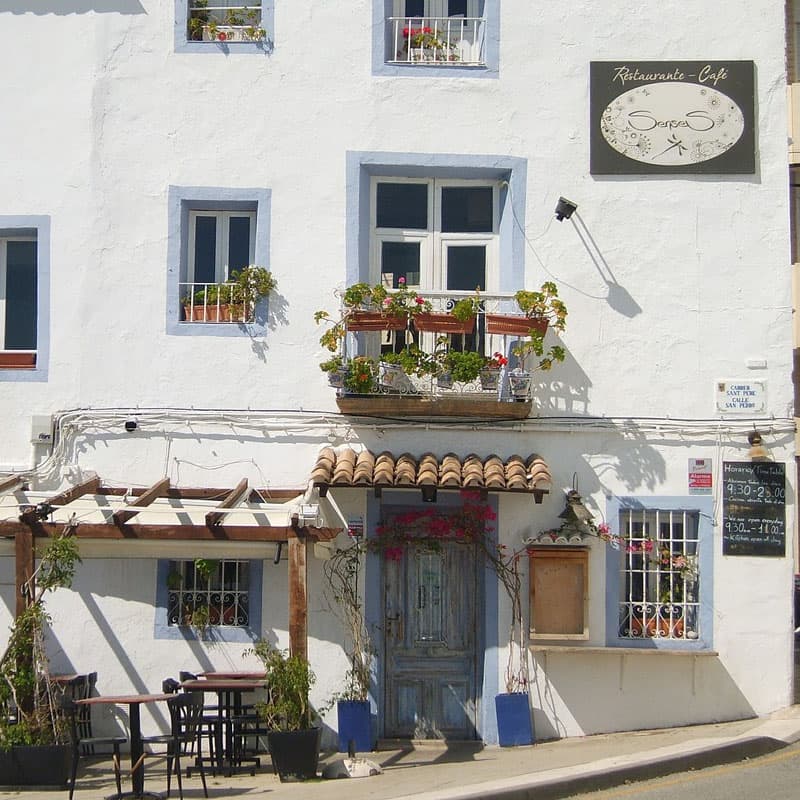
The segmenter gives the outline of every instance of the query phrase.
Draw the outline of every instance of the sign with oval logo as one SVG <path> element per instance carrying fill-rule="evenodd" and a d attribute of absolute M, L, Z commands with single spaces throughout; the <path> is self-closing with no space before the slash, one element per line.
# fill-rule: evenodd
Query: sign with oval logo
<path fill-rule="evenodd" d="M 592 62 L 592 174 L 668 172 L 751 173 L 755 168 L 753 121 L 753 62 L 642 62 L 630 63 Z"/>

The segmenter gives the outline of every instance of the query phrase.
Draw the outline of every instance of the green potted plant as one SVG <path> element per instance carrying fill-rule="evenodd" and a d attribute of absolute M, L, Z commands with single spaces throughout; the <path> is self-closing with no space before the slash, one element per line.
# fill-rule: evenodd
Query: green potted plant
<path fill-rule="evenodd" d="M 508 365 L 508 358 L 499 352 L 495 352 L 492 356 L 485 357 L 485 362 L 479 373 L 482 390 L 487 390 L 496 391 L 498 387 L 502 368 Z"/>
<path fill-rule="evenodd" d="M 315 681 L 315 676 L 306 658 L 277 649 L 261 639 L 254 646 L 251 652 L 263 663 L 269 695 L 268 701 L 255 704 L 257 712 L 269 730 L 268 742 L 274 768 L 282 782 L 293 776 L 302 780 L 316 777 L 318 760 L 321 728 L 312 724 L 313 714 L 309 701 L 309 692 Z"/>
<path fill-rule="evenodd" d="M 435 356 L 425 352 L 415 345 L 411 345 L 396 353 L 392 352 L 382 354 L 380 360 L 378 378 L 380 385 L 385 388 L 403 393 L 414 391 L 413 387 L 409 380 L 409 376 L 423 377 L 437 374 L 439 370 L 439 365 Z"/>
<path fill-rule="evenodd" d="M 560 331 L 564 330 L 567 313 L 566 306 L 558 297 L 557 285 L 552 282 L 545 282 L 539 291 L 518 290 L 514 297 L 522 315 L 486 313 L 486 333 L 523 336 L 538 336 L 543 337 L 549 325 Z"/>
<path fill-rule="evenodd" d="M 192 38 L 197 38 L 194 34 L 199 27 L 204 41 L 232 42 L 241 41 L 260 41 L 265 38 L 266 32 L 260 25 L 260 9 L 250 9 L 246 8 L 232 8 L 227 10 L 222 22 L 208 18 L 207 11 L 203 22 L 190 21 L 190 31 L 193 35 Z M 208 8 L 206 0 L 197 0 L 204 3 L 204 8 Z"/>
<path fill-rule="evenodd" d="M 45 630 L 50 620 L 44 601 L 46 594 L 58 588 L 71 586 L 76 566 L 80 561 L 77 543 L 68 525 L 63 533 L 49 541 L 40 554 L 39 566 L 23 587 L 29 599 L 28 606 L 15 618 L 5 651 L 0 658 L 0 785 L 66 785 L 70 772 L 69 730 L 61 711 L 59 690 L 51 682 L 44 641 Z"/>
<path fill-rule="evenodd" d="M 320 363 L 320 369 L 328 374 L 328 382 L 330 386 L 339 389 L 343 389 L 345 385 L 345 381 L 348 372 L 348 368 L 344 363 L 343 355 L 335 355 L 330 358 Z"/>
<path fill-rule="evenodd" d="M 231 319 L 249 322 L 253 320 L 256 304 L 261 298 L 266 297 L 277 288 L 277 283 L 271 272 L 265 268 L 254 265 L 249 265 L 231 273 L 232 284 L 230 290 L 229 302 L 231 306 Z"/>
<path fill-rule="evenodd" d="M 372 725 L 368 695 L 371 675 L 372 649 L 369 632 L 365 621 L 359 588 L 359 572 L 362 558 L 365 551 L 359 539 L 342 548 L 337 548 L 331 558 L 322 563 L 327 582 L 327 593 L 331 607 L 343 623 L 346 635 L 346 649 L 349 665 L 345 678 L 344 688 L 333 696 L 337 709 L 338 748 L 340 752 L 365 752 L 373 749 Z"/>
<path fill-rule="evenodd" d="M 469 383 L 477 380 L 486 362 L 485 358 L 482 354 L 472 351 L 461 351 L 448 349 L 441 358 L 441 371 L 437 378 L 439 386 L 447 389 L 454 383 Z"/>
<path fill-rule="evenodd" d="M 344 391 L 354 394 L 369 394 L 375 391 L 376 387 L 377 370 L 374 360 L 366 356 L 357 356 L 349 361 L 347 367 L 347 373 L 344 379 Z"/>

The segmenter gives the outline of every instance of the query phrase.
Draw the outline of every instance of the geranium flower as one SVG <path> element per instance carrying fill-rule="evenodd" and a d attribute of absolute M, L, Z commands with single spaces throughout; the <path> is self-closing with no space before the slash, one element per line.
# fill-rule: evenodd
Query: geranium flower
<path fill-rule="evenodd" d="M 221 41 L 225 41 L 227 38 L 227 34 L 224 32 L 219 32 L 218 35 L 218 39 Z"/>
<path fill-rule="evenodd" d="M 402 286 L 403 285 L 405 285 L 406 281 L 405 277 L 399 277 L 398 280 L 398 284 Z"/>

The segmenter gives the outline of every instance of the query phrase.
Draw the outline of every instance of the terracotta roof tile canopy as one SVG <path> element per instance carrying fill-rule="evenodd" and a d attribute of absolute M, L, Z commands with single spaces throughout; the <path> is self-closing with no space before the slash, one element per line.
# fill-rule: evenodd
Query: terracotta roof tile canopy
<path fill-rule="evenodd" d="M 407 453 L 396 455 L 386 450 L 377 455 L 368 450 L 357 451 L 351 448 L 335 449 L 327 447 L 320 452 L 310 478 L 323 496 L 328 487 L 390 487 L 399 488 L 434 487 L 440 489 L 469 489 L 489 491 L 533 493 L 538 503 L 544 493 L 549 492 L 552 481 L 548 466 L 540 456 L 533 454 L 526 457 L 514 455 L 502 460 L 497 454 L 483 458 L 473 453 L 464 457 L 451 453 L 439 457 L 429 452 L 417 457 Z"/>

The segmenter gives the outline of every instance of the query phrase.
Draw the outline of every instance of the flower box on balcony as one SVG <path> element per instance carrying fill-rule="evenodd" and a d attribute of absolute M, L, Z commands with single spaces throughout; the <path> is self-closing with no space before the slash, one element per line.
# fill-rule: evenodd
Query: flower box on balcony
<path fill-rule="evenodd" d="M 420 332 L 438 332 L 450 334 L 469 334 L 474 331 L 475 323 L 475 315 L 464 321 L 449 313 L 441 312 L 422 312 L 413 317 L 413 321 L 415 329 Z"/>
<path fill-rule="evenodd" d="M 518 315 L 488 313 L 485 315 L 486 321 L 486 332 L 492 334 L 527 336 L 531 335 L 531 331 L 543 335 L 547 332 L 548 322 L 546 318 L 529 317 Z"/>
<path fill-rule="evenodd" d="M 344 395 L 336 398 L 337 406 L 342 413 L 358 416 L 399 417 L 448 417 L 516 420 L 527 418 L 530 414 L 533 401 L 513 402 L 493 400 L 480 395 L 458 394 L 445 396 L 423 395 L 395 395 L 373 394 L 371 395 Z"/>
<path fill-rule="evenodd" d="M 394 315 L 388 315 L 378 311 L 352 311 L 347 316 L 345 323 L 345 327 L 350 331 L 389 331 L 406 330 L 408 320 L 406 316 Z"/>
<path fill-rule="evenodd" d="M 264 34 L 262 30 L 249 25 L 215 25 L 217 26 L 203 25 L 202 41 L 216 41 L 224 43 L 233 42 L 249 42 L 261 40 Z"/>

